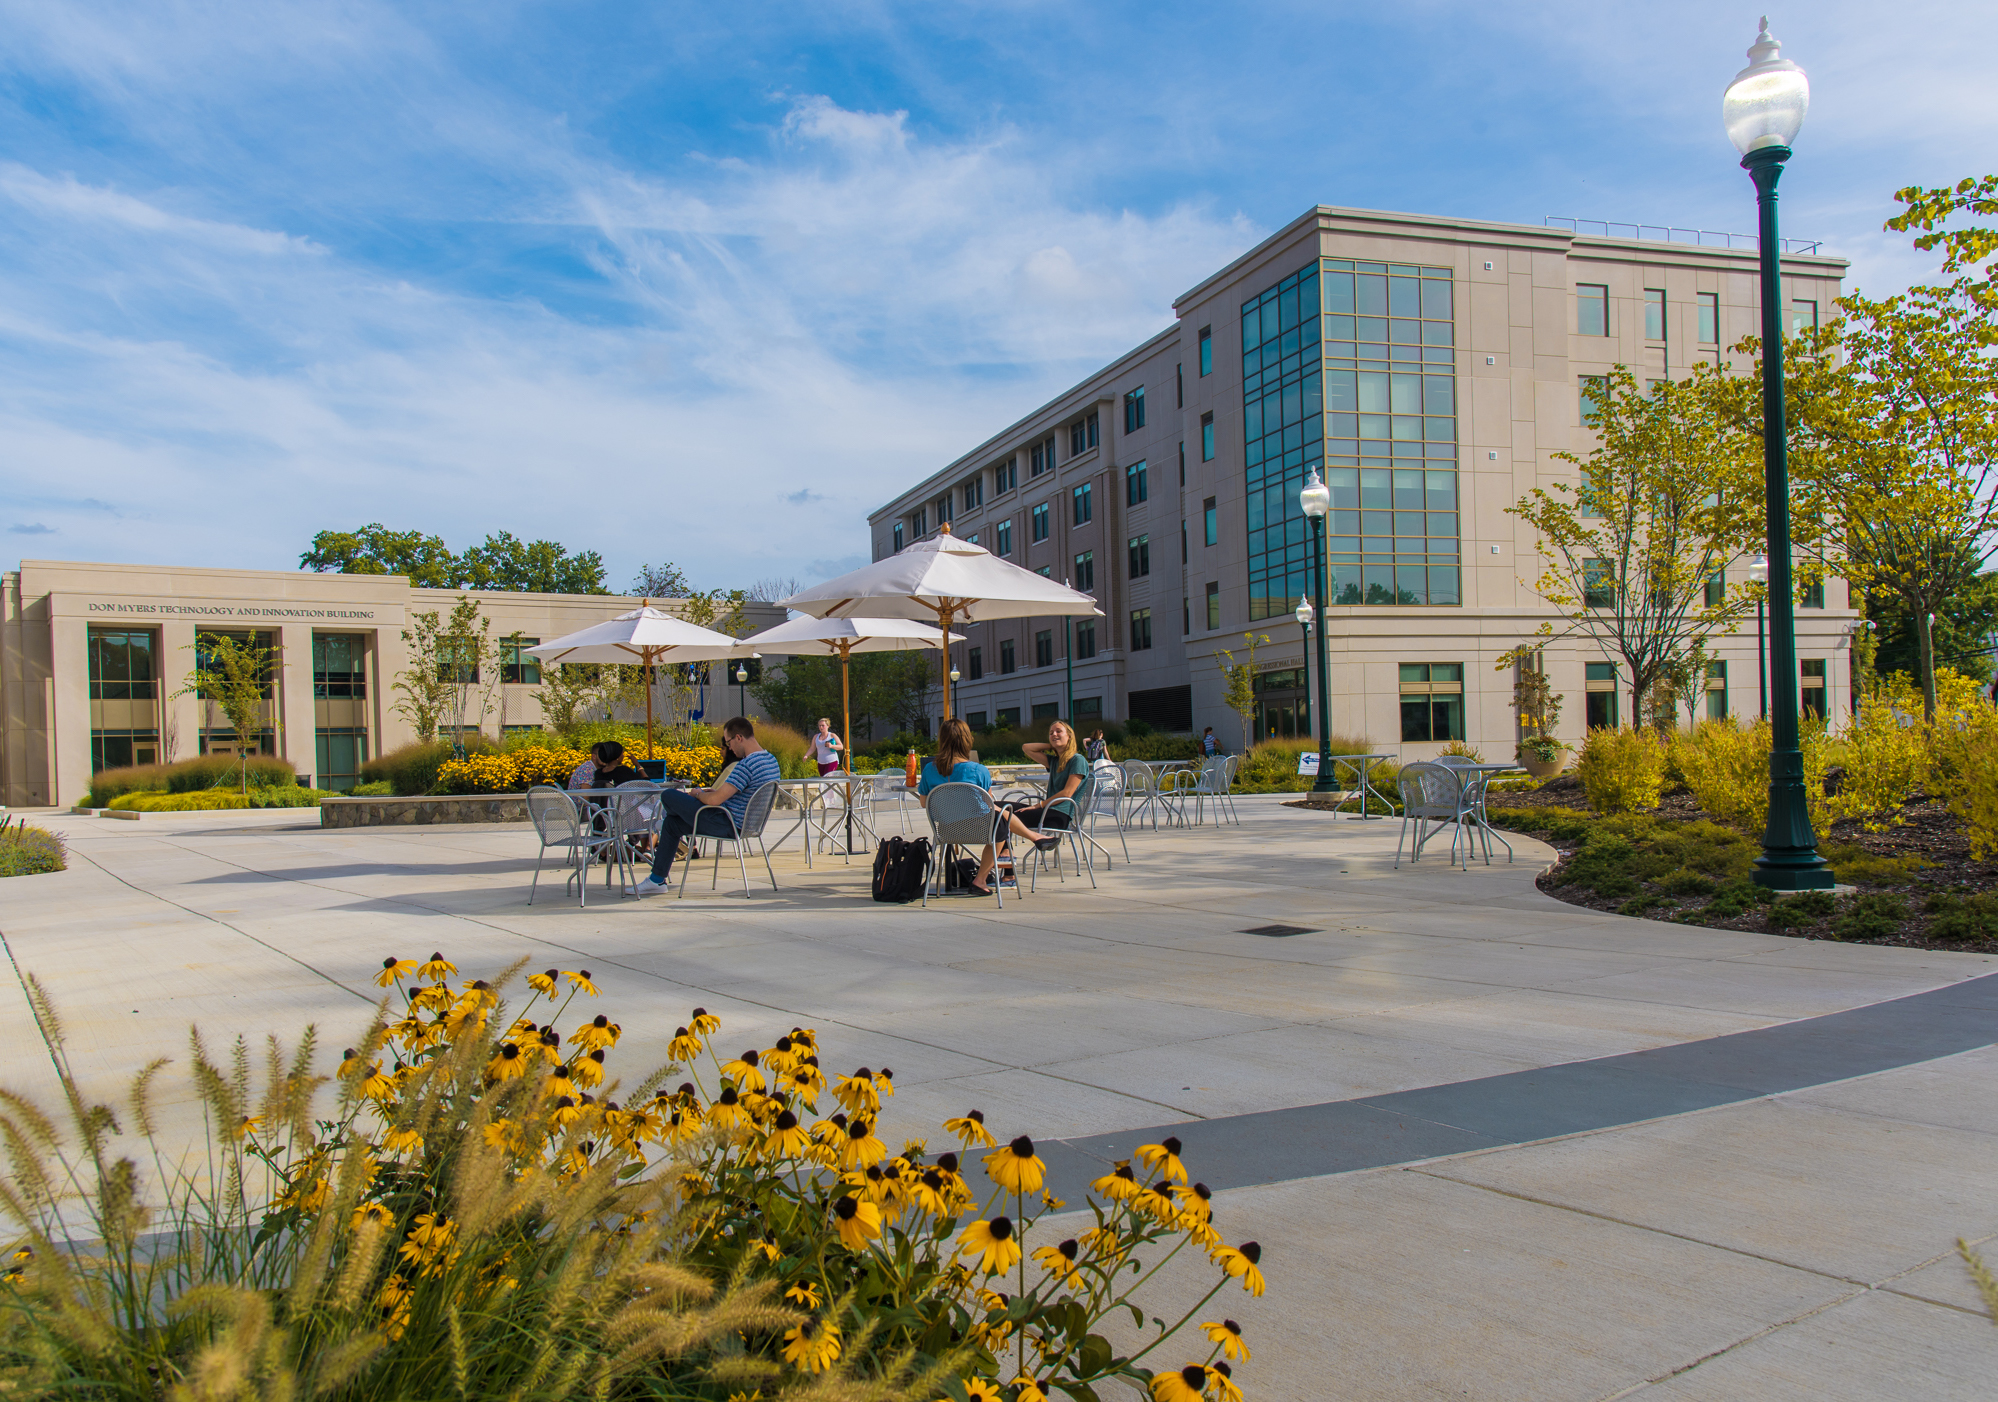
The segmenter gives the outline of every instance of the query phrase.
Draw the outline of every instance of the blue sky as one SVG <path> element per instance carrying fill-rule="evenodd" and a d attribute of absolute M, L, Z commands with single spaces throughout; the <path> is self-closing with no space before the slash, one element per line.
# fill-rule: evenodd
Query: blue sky
<path fill-rule="evenodd" d="M 1533 222 L 1552 214 L 1732 230 L 1753 228 L 1752 194 L 1717 119 L 1719 95 L 1754 35 L 1755 9 L 1711 4 L 1129 4 L 405 3 L 0 3 L 0 556 L 293 567 L 315 530 L 381 522 L 439 533 L 459 549 L 500 528 L 603 552 L 618 586 L 643 562 L 672 559 L 706 586 L 825 576 L 864 559 L 866 511 L 1169 321 L 1172 297 L 1315 202 Z M 1814 105 L 1784 184 L 1786 230 L 1853 259 L 1853 284 L 1880 293 L 1928 275 L 1933 261 L 1880 229 L 1895 188 L 1987 172 L 1998 121 L 1988 56 L 1998 48 L 1998 6 L 1836 3 L 1772 15 L 1772 28 L 1813 77 Z"/>

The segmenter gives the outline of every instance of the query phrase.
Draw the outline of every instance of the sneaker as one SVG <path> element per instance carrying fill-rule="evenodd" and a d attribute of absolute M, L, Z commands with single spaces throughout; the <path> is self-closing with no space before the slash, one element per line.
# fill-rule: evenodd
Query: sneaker
<path fill-rule="evenodd" d="M 626 895 L 642 897 L 660 894 L 669 890 L 670 885 L 649 877 L 648 878 L 626 888 Z"/>

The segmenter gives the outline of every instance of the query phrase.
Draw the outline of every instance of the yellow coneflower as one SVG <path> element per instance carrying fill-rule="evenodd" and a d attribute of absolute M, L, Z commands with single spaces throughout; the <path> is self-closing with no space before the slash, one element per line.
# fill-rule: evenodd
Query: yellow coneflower
<path fill-rule="evenodd" d="M 885 1067 L 874 1076 L 874 1083 L 877 1091 L 882 1098 L 894 1096 L 893 1074 L 891 1069 Z"/>
<path fill-rule="evenodd" d="M 1011 1219 L 998 1215 L 989 1221 L 975 1221 L 959 1235 L 958 1255 L 963 1256 L 975 1253 L 980 1257 L 978 1266 L 987 1276 L 1006 1273 L 1019 1261 L 1021 1253 Z"/>
<path fill-rule="evenodd" d="M 430 1011 L 440 1011 L 451 1006 L 455 997 L 447 984 L 433 984 L 419 988 L 410 995 L 410 1006 L 413 1010 Z M 485 989 L 487 985 L 481 982 L 473 985 L 468 993 Z"/>
<path fill-rule="evenodd" d="M 1091 1184 L 1091 1191 L 1105 1196 L 1114 1201 L 1129 1201 L 1137 1196 L 1141 1187 L 1127 1161 L 1119 1161 L 1113 1172 L 1095 1179 Z"/>
<path fill-rule="evenodd" d="M 773 1263 L 781 1259 L 781 1252 L 773 1236 L 766 1233 L 765 1237 L 751 1243 L 751 1249 L 756 1250 L 765 1256 L 766 1260 Z"/>
<path fill-rule="evenodd" d="M 519 1046 L 509 1042 L 500 1045 L 487 1065 L 485 1074 L 491 1080 L 502 1081 L 522 1076 L 529 1062 L 523 1055 Z"/>
<path fill-rule="evenodd" d="M 510 1136 L 513 1130 L 512 1121 L 500 1118 L 489 1123 L 483 1129 L 483 1140 L 488 1147 L 499 1150 L 508 1150 L 512 1147 Z"/>
<path fill-rule="evenodd" d="M 1047 1165 L 1037 1156 L 1031 1137 L 1021 1135 L 1005 1146 L 985 1155 L 983 1159 L 988 1175 L 1005 1191 L 1024 1194 L 1041 1190 Z"/>
<path fill-rule="evenodd" d="M 17 1285 L 25 1282 L 27 1270 L 34 1262 L 34 1253 L 31 1247 L 23 1246 L 13 1252 L 8 1266 L 4 1274 L 0 1274 L 0 1282 L 11 1285 Z"/>
<path fill-rule="evenodd" d="M 551 1122 L 558 1128 L 565 1128 L 581 1117 L 583 1112 L 577 1101 L 569 1095 L 562 1095 L 555 1100 L 550 1116 Z"/>
<path fill-rule="evenodd" d="M 842 1242 L 849 1250 L 863 1251 L 868 1240 L 880 1236 L 882 1231 L 882 1219 L 878 1208 L 872 1203 L 849 1195 L 839 1198 L 833 1205 L 834 1226 Z"/>
<path fill-rule="evenodd" d="M 1240 1326 L 1230 1318 L 1219 1322 L 1205 1322 L 1200 1327 L 1210 1341 L 1219 1346 L 1222 1356 L 1231 1361 L 1247 1361 L 1251 1356 L 1243 1340 Z"/>
<path fill-rule="evenodd" d="M 243 1116 L 237 1123 L 233 1131 L 234 1138 L 240 1140 L 248 1136 L 254 1135 L 261 1126 L 261 1118 L 256 1116 Z"/>
<path fill-rule="evenodd" d="M 818 1288 L 814 1283 L 808 1281 L 793 1283 L 784 1292 L 784 1297 L 810 1309 L 815 1309 L 820 1305 L 821 1299 Z"/>
<path fill-rule="evenodd" d="M 733 1086 L 725 1086 L 722 1092 L 708 1109 L 708 1119 L 719 1128 L 732 1130 L 742 1123 L 744 1116 L 739 1097 Z"/>
<path fill-rule="evenodd" d="M 421 1148 L 423 1143 L 422 1135 L 412 1128 L 404 1127 L 389 1130 L 383 1137 L 382 1146 L 385 1151 L 398 1154 Z"/>
<path fill-rule="evenodd" d="M 377 986 L 386 988 L 415 972 L 418 967 L 414 960 L 400 960 L 392 957 L 384 960 L 381 972 L 373 978 Z"/>
<path fill-rule="evenodd" d="M 563 1057 L 560 1050 L 562 1040 L 560 1034 L 551 1027 L 542 1029 L 533 1044 L 547 1063 L 554 1067 L 562 1074 L 567 1074 L 562 1069 Z"/>
<path fill-rule="evenodd" d="M 615 1039 L 609 1019 L 600 1013 L 590 1022 L 576 1029 L 570 1039 L 572 1044 L 580 1046 L 586 1051 L 610 1047 Z"/>
<path fill-rule="evenodd" d="M 697 1035 L 705 1037 L 710 1036 L 720 1028 L 720 1020 L 707 1012 L 706 1008 L 698 1007 L 691 1012 L 689 1025 Z"/>
<path fill-rule="evenodd" d="M 352 1227 L 358 1229 L 365 1225 L 372 1224 L 382 1227 L 391 1226 L 394 1221 L 394 1215 L 387 1207 L 379 1203 L 365 1203 L 355 1208 L 350 1220 Z"/>
<path fill-rule="evenodd" d="M 1183 1183 L 1188 1181 L 1188 1174 L 1179 1157 L 1182 1149 L 1181 1141 L 1175 1137 L 1166 1137 L 1161 1144 L 1141 1146 L 1136 1152 L 1136 1158 L 1149 1169 L 1165 1178 Z"/>
<path fill-rule="evenodd" d="M 840 1355 L 840 1331 L 831 1320 L 807 1320 L 784 1333 L 783 1359 L 803 1370 L 817 1373 L 829 1368 Z"/>
<path fill-rule="evenodd" d="M 1122 1259 L 1124 1252 L 1124 1245 L 1117 1231 L 1113 1227 L 1103 1226 L 1086 1231 L 1080 1238 L 1080 1245 L 1092 1259 L 1114 1265 Z"/>
<path fill-rule="evenodd" d="M 790 1038 L 786 1036 L 779 1038 L 773 1046 L 759 1053 L 761 1064 L 769 1068 L 773 1075 L 781 1077 L 797 1067 L 801 1059 Z"/>
<path fill-rule="evenodd" d="M 1003 1402 L 1003 1396 L 996 1384 L 986 1380 L 976 1378 L 963 1380 L 969 1402 Z"/>
<path fill-rule="evenodd" d="M 1015 1402 L 1049 1402 L 1049 1394 L 1039 1381 L 1023 1373 L 1013 1380 L 1016 1387 Z"/>
<path fill-rule="evenodd" d="M 458 971 L 457 966 L 443 957 L 440 952 L 433 952 L 432 956 L 418 967 L 417 976 L 427 982 L 432 983 L 443 982 L 448 975 L 455 975 Z"/>
<path fill-rule="evenodd" d="M 1261 1252 L 1259 1244 L 1253 1241 L 1245 1243 L 1239 1248 L 1222 1247 L 1213 1253 L 1214 1262 L 1230 1277 L 1242 1280 L 1243 1288 L 1252 1296 L 1259 1297 L 1264 1293 L 1265 1282 L 1259 1267 Z"/>
<path fill-rule="evenodd" d="M 872 1134 L 872 1125 L 865 1119 L 855 1119 L 847 1129 L 845 1140 L 839 1147 L 840 1164 L 842 1168 L 865 1167 L 879 1163 L 887 1156 L 886 1144 Z"/>
<path fill-rule="evenodd" d="M 593 981 L 589 970 L 584 970 L 565 972 L 564 976 L 576 987 L 592 997 L 600 996 L 599 991 Z"/>
<path fill-rule="evenodd" d="M 1223 1244 L 1223 1240 L 1213 1226 L 1211 1220 L 1203 1221 L 1195 1221 L 1183 1216 L 1180 1225 L 1190 1239 L 1203 1250 L 1211 1253 L 1219 1246 Z"/>
<path fill-rule="evenodd" d="M 907 1182 L 907 1191 L 910 1199 L 922 1213 L 938 1216 L 948 1215 L 949 1207 L 948 1185 L 943 1175 L 934 1169 L 929 1169 Z"/>
<path fill-rule="evenodd" d="M 945 1120 L 942 1126 L 945 1132 L 957 1136 L 967 1149 L 976 1144 L 989 1148 L 996 1145 L 996 1139 L 985 1126 L 982 1111 L 973 1108 L 963 1116 Z"/>
<path fill-rule="evenodd" d="M 550 1071 L 541 1088 L 541 1095 L 551 1099 L 574 1093 L 577 1088 L 567 1066 L 558 1063 Z"/>
<path fill-rule="evenodd" d="M 1033 1258 L 1046 1271 L 1065 1284 L 1075 1276 L 1079 1268 L 1080 1245 L 1076 1239 L 1067 1239 L 1055 1246 L 1039 1248 L 1033 1254 Z"/>
<path fill-rule="evenodd" d="M 551 969 L 542 973 L 529 975 L 526 981 L 531 990 L 543 994 L 552 999 L 557 996 L 560 971 L 556 969 Z"/>
<path fill-rule="evenodd" d="M 834 1083 L 834 1095 L 849 1114 L 871 1116 L 878 1113 L 880 1098 L 869 1068 L 861 1067 L 852 1075 L 841 1075 Z"/>
<path fill-rule="evenodd" d="M 1162 1225 L 1169 1225 L 1178 1215 L 1178 1209 L 1164 1179 L 1148 1185 L 1133 1201 L 1132 1206 Z"/>
<path fill-rule="evenodd" d="M 815 1109 L 825 1087 L 823 1075 L 816 1066 L 801 1065 L 785 1078 L 785 1085 L 803 1101 Z"/>
<path fill-rule="evenodd" d="M 585 1088 L 595 1088 L 604 1081 L 605 1053 L 600 1049 L 577 1058 L 568 1068 L 572 1079 Z"/>
<path fill-rule="evenodd" d="M 392 1096 L 396 1088 L 396 1083 L 393 1077 L 382 1072 L 378 1061 L 370 1064 L 367 1074 L 362 1080 L 358 1088 L 359 1094 L 369 1099 L 384 1100 Z"/>
<path fill-rule="evenodd" d="M 1209 1380 L 1209 1370 L 1201 1364 L 1188 1364 L 1179 1371 L 1162 1373 L 1155 1377 L 1151 1385 L 1152 1397 L 1158 1402 L 1200 1402 Z"/>
<path fill-rule="evenodd" d="M 685 1026 L 677 1027 L 674 1036 L 669 1043 L 669 1057 L 675 1062 L 691 1062 L 698 1058 L 702 1050 L 702 1044 L 699 1038 L 690 1033 Z"/>
<path fill-rule="evenodd" d="M 762 1092 L 768 1083 L 758 1067 L 758 1052 L 749 1049 L 738 1057 L 722 1063 L 720 1073 L 734 1080 L 739 1088 L 744 1091 Z"/>
<path fill-rule="evenodd" d="M 1232 1382 L 1232 1371 L 1227 1363 L 1218 1361 L 1209 1365 L 1210 1381 L 1210 1396 L 1214 1402 L 1243 1402 L 1243 1394 L 1240 1388 Z"/>
<path fill-rule="evenodd" d="M 803 1153 L 809 1148 L 811 1143 L 809 1134 L 800 1124 L 796 1115 L 787 1108 L 778 1115 L 765 1142 L 765 1149 L 774 1158 L 794 1157 Z"/>
<path fill-rule="evenodd" d="M 1204 1224 L 1212 1219 L 1212 1194 L 1205 1184 L 1196 1182 L 1189 1187 L 1181 1187 L 1174 1190 L 1184 1217 L 1189 1220 L 1189 1225 L 1195 1223 Z"/>

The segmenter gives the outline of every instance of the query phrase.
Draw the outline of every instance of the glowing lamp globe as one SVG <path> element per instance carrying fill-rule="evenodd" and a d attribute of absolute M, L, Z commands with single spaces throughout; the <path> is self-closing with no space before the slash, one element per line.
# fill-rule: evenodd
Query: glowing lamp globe
<path fill-rule="evenodd" d="M 1299 499 L 1301 508 L 1307 517 L 1322 518 L 1329 512 L 1331 496 L 1329 489 L 1323 483 L 1317 470 L 1313 469 L 1305 486 L 1301 489 Z"/>
<path fill-rule="evenodd" d="M 1295 610 L 1294 616 L 1301 626 L 1309 626 L 1312 622 L 1314 610 L 1308 596 L 1301 595 Z"/>
<path fill-rule="evenodd" d="M 1770 35 L 1765 15 L 1755 43 L 1746 53 L 1752 62 L 1732 79 L 1723 97 L 1723 120 L 1732 143 L 1745 155 L 1762 148 L 1791 146 L 1809 106 L 1809 81 L 1801 66 L 1780 56 L 1780 43 Z"/>

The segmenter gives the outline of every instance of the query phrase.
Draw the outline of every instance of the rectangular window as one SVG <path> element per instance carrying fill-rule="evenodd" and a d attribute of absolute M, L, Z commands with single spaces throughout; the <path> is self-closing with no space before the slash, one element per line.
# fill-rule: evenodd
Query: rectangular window
<path fill-rule="evenodd" d="M 1094 578 L 1093 551 L 1085 551 L 1074 556 L 1074 573 L 1071 587 L 1085 593 L 1094 592 Z"/>
<path fill-rule="evenodd" d="M 1005 639 L 1000 642 L 999 647 L 1000 675 L 1008 675 L 1014 673 L 1017 667 L 1015 652 L 1015 642 L 1011 639 Z"/>
<path fill-rule="evenodd" d="M 1644 295 L 1645 338 L 1655 342 L 1667 340 L 1666 292 L 1661 289 L 1645 289 Z"/>
<path fill-rule="evenodd" d="M 995 728 L 1002 729 L 1017 728 L 1020 721 L 1020 713 L 1017 707 L 998 709 L 995 714 Z"/>
<path fill-rule="evenodd" d="M 969 513 L 982 505 L 984 497 L 983 477 L 973 477 L 965 481 L 961 486 L 962 508 L 965 513 Z"/>
<path fill-rule="evenodd" d="M 1213 366 L 1212 336 L 1211 328 L 1202 328 L 1198 334 L 1198 372 L 1201 378 L 1211 374 Z"/>
<path fill-rule="evenodd" d="M 1189 563 L 1189 540 L 1187 522 L 1183 519 L 1181 523 L 1181 554 L 1183 566 Z"/>
<path fill-rule="evenodd" d="M 1148 501 L 1148 472 L 1146 463 L 1141 461 L 1126 468 L 1127 506 L 1136 506 Z"/>
<path fill-rule="evenodd" d="M 539 645 L 539 638 L 512 638 L 500 640 L 503 682 L 516 684 L 539 685 L 542 680 L 540 659 L 526 653 L 524 649 Z"/>
<path fill-rule="evenodd" d="M 364 698 L 366 694 L 364 662 L 365 638 L 360 635 L 316 633 L 313 638 L 313 693 L 316 698 Z M 538 639 L 521 639 L 523 646 L 533 646 Z M 538 659 L 529 659 L 536 664 L 538 681 Z"/>
<path fill-rule="evenodd" d="M 1709 608 L 1717 608 L 1722 606 L 1725 600 L 1725 583 L 1724 570 L 1716 569 L 1705 582 L 1705 605 Z"/>
<path fill-rule="evenodd" d="M 923 538 L 927 532 L 927 512 L 923 509 L 918 509 L 911 514 L 911 533 L 914 538 L 919 539 Z"/>
<path fill-rule="evenodd" d="M 939 528 L 949 525 L 952 519 L 952 506 L 953 498 L 951 493 L 947 492 L 935 501 L 934 505 Z"/>
<path fill-rule="evenodd" d="M 1008 558 L 1013 554 L 1012 537 L 1012 521 L 1009 519 L 998 522 L 994 527 L 995 543 L 994 552 L 1000 558 Z"/>
<path fill-rule="evenodd" d="M 1152 627 L 1151 612 L 1148 608 L 1130 612 L 1130 649 L 1134 651 L 1147 650 L 1152 647 Z"/>
<path fill-rule="evenodd" d="M 1814 717 L 1822 723 L 1828 715 L 1827 668 L 1825 659 L 1801 659 L 1799 664 L 1801 685 L 1800 698 L 1800 710 L 1803 715 Z"/>
<path fill-rule="evenodd" d="M 1727 664 L 1725 660 L 1707 662 L 1705 683 L 1706 697 L 1706 716 L 1711 719 L 1723 719 L 1728 715 Z"/>
<path fill-rule="evenodd" d="M 893 551 L 898 553 L 904 548 L 905 540 L 905 529 L 903 523 L 897 521 L 893 527 L 892 544 Z"/>
<path fill-rule="evenodd" d="M 1814 300 L 1793 300 L 1791 304 L 1790 335 L 1797 335 L 1808 329 L 1815 329 L 1818 324 L 1818 302 Z"/>
<path fill-rule="evenodd" d="M 1800 608 L 1821 609 L 1826 608 L 1826 594 L 1824 582 L 1820 580 L 1815 582 L 1806 583 L 1800 586 L 1798 604 Z"/>
<path fill-rule="evenodd" d="M 1074 627 L 1074 652 L 1078 659 L 1091 659 L 1097 654 L 1096 627 L 1094 620 L 1079 620 Z"/>
<path fill-rule="evenodd" d="M 1072 492 L 1073 510 L 1073 524 L 1078 526 L 1088 523 L 1093 519 L 1092 490 L 1091 484 L 1085 483 L 1074 488 Z"/>
<path fill-rule="evenodd" d="M 1178 485 L 1180 490 L 1184 491 L 1186 473 L 1185 469 L 1186 459 L 1184 441 L 1179 441 L 1178 446 Z"/>
<path fill-rule="evenodd" d="M 1093 411 L 1088 415 L 1070 426 L 1070 458 L 1079 456 L 1098 445 L 1099 426 L 1097 413 Z"/>
<path fill-rule="evenodd" d="M 982 647 L 974 646 L 969 649 L 968 658 L 968 675 L 970 680 L 975 681 L 982 679 L 984 672 L 982 653 Z"/>
<path fill-rule="evenodd" d="M 976 531 L 966 535 L 966 541 L 970 544 L 975 545 L 979 544 L 979 535 Z"/>
<path fill-rule="evenodd" d="M 1183 595 L 1182 602 L 1182 636 L 1190 635 L 1190 599 Z"/>
<path fill-rule="evenodd" d="M 1036 721 L 1057 719 L 1060 713 L 1059 703 L 1035 703 L 1032 707 L 1032 718 Z"/>
<path fill-rule="evenodd" d="M 1589 729 L 1608 728 L 1613 729 L 1619 727 L 1619 681 L 1615 664 L 1604 662 L 1585 663 L 1585 723 Z"/>
<path fill-rule="evenodd" d="M 1616 587 L 1613 568 L 1610 562 L 1594 559 L 1584 559 L 1583 564 L 1583 604 L 1585 608 L 1600 609 L 1613 609 L 1617 606 Z"/>
<path fill-rule="evenodd" d="M 1201 432 L 1201 461 L 1212 461 L 1216 454 L 1216 440 L 1214 414 L 1209 412 L 1202 415 L 1200 426 Z"/>
<path fill-rule="evenodd" d="M 1184 408 L 1183 364 L 1176 363 L 1175 368 L 1176 396 L 1176 408 Z"/>
<path fill-rule="evenodd" d="M 1013 490 L 1017 485 L 1017 456 L 1009 458 L 995 467 L 993 474 L 993 490 L 995 496 Z"/>
<path fill-rule="evenodd" d="M 982 711 L 969 711 L 965 713 L 964 718 L 968 727 L 974 731 L 983 731 L 987 729 L 987 712 Z"/>
<path fill-rule="evenodd" d="M 1128 540 L 1128 577 L 1132 579 L 1147 577 L 1150 572 L 1149 535 L 1139 535 Z"/>
<path fill-rule="evenodd" d="M 1601 397 L 1609 392 L 1609 377 L 1604 375 L 1581 375 L 1578 379 L 1580 414 L 1580 424 L 1591 427 L 1597 423 L 1601 410 Z"/>
<path fill-rule="evenodd" d="M 1146 422 L 1145 407 L 1145 391 L 1142 385 L 1124 395 L 1124 410 L 1125 430 L 1126 434 L 1134 433 L 1144 427 Z"/>
<path fill-rule="evenodd" d="M 1697 303 L 1697 339 L 1701 345 L 1717 345 L 1719 338 L 1719 310 L 1717 293 L 1699 293 Z"/>
<path fill-rule="evenodd" d="M 1463 664 L 1425 663 L 1419 664 L 1399 663 L 1401 726 L 1403 742 L 1451 741 L 1464 739 Z"/>
<path fill-rule="evenodd" d="M 92 771 L 157 762 L 160 757 L 158 704 L 159 684 L 156 668 L 156 636 L 151 630 L 104 629 L 90 628 L 87 634 L 88 686 L 90 709 Z"/>
<path fill-rule="evenodd" d="M 1050 523 L 1049 504 L 1044 502 L 1034 506 L 1031 511 L 1031 542 L 1040 542 L 1049 539 Z"/>
<path fill-rule="evenodd" d="M 1206 627 L 1210 632 L 1221 627 L 1220 588 L 1218 582 L 1208 582 L 1205 588 L 1206 618 Z"/>
<path fill-rule="evenodd" d="M 1056 438 L 1051 435 L 1030 447 L 1029 452 L 1030 479 L 1055 469 L 1056 462 L 1055 448 Z"/>
<path fill-rule="evenodd" d="M 1593 336 L 1606 336 L 1610 335 L 1607 285 L 1578 284 L 1576 289 L 1577 297 L 1577 329 L 1579 334 Z"/>
<path fill-rule="evenodd" d="M 1034 646 L 1035 666 L 1043 668 L 1053 665 L 1054 655 L 1051 630 L 1038 630 L 1034 636 Z"/>
<path fill-rule="evenodd" d="M 1218 544 L 1218 521 L 1217 498 L 1207 497 L 1203 504 L 1204 528 L 1204 541 L 1207 546 L 1214 546 Z"/>

